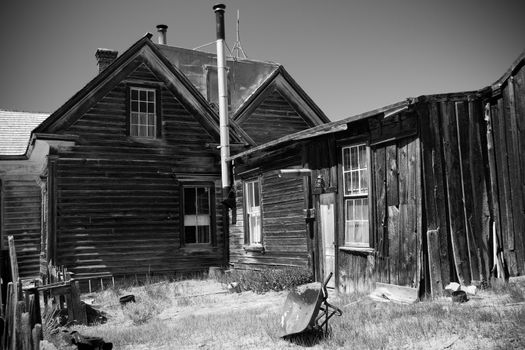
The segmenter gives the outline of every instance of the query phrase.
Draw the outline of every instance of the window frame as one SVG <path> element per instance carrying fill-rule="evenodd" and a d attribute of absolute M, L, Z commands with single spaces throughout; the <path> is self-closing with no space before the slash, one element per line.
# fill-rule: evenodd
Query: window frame
<path fill-rule="evenodd" d="M 216 246 L 216 206 L 215 185 L 213 182 L 205 181 L 182 181 L 179 186 L 180 194 L 180 234 L 180 243 L 181 247 L 207 247 Z M 185 188 L 207 188 L 209 192 L 209 211 L 210 221 L 209 225 L 210 229 L 210 241 L 206 243 L 186 243 L 185 226 Z"/>
<path fill-rule="evenodd" d="M 255 250 L 262 249 L 264 245 L 263 224 L 263 211 L 262 188 L 262 176 L 257 176 L 259 177 L 247 179 L 242 181 L 243 197 L 243 206 L 244 228 L 244 241 L 247 249 L 251 248 Z M 258 184 L 259 211 L 260 243 L 252 243 L 252 233 L 250 229 L 250 219 L 248 211 L 248 185 L 254 183 Z"/>
<path fill-rule="evenodd" d="M 341 230 L 342 234 L 340 247 L 344 249 L 354 249 L 358 250 L 363 249 L 372 249 L 372 213 L 373 207 L 371 202 L 372 192 L 373 190 L 371 174 L 371 151 L 369 143 L 366 141 L 356 141 L 340 146 L 340 157 L 341 162 L 340 167 L 341 189 L 341 203 L 342 225 Z M 360 199 L 367 199 L 367 216 L 368 229 L 366 233 L 368 236 L 368 242 L 360 241 L 347 241 L 347 200 L 357 200 Z M 344 155 L 345 150 L 363 146 L 364 145 L 366 157 L 366 168 L 360 168 L 358 163 L 358 168 L 350 170 L 345 169 Z M 345 178 L 345 174 L 354 171 L 360 171 L 366 169 L 367 190 L 365 194 L 359 186 L 359 193 L 346 194 L 347 184 Z M 359 154 L 359 148 L 358 150 L 356 154 Z"/>
<path fill-rule="evenodd" d="M 161 90 L 158 85 L 148 84 L 128 84 L 126 88 L 126 132 L 127 136 L 138 139 L 150 140 L 159 139 L 162 137 L 162 133 L 161 112 L 162 108 L 161 101 Z M 154 95 L 155 109 L 154 117 L 155 123 L 155 128 L 154 135 L 150 136 L 146 136 L 132 135 L 131 133 L 132 127 L 131 129 L 132 107 L 131 109 L 132 97 L 131 99 L 132 90 L 139 90 L 153 91 L 155 96 Z"/>

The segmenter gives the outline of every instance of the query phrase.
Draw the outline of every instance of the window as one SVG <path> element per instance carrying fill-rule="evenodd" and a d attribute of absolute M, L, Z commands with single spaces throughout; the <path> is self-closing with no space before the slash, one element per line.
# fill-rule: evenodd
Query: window
<path fill-rule="evenodd" d="M 344 193 L 344 217 L 345 246 L 369 247 L 369 201 L 368 197 L 369 191 L 369 172 L 368 161 L 369 157 L 367 148 L 365 144 L 361 144 L 342 148 L 342 166 Z"/>
<path fill-rule="evenodd" d="M 212 187 L 208 186 L 192 185 L 185 185 L 183 188 L 183 239 L 184 244 L 210 244 L 212 241 L 212 223 L 213 219 L 211 202 L 213 204 Z"/>
<path fill-rule="evenodd" d="M 150 138 L 155 138 L 157 135 L 157 112 L 156 89 L 144 88 L 130 87 L 130 104 L 129 108 L 130 114 L 129 127 L 130 136 L 134 136 Z"/>
<path fill-rule="evenodd" d="M 246 242 L 250 245 L 262 245 L 261 211 L 259 186 L 259 180 L 253 180 L 245 183 L 245 187 L 246 221 L 245 230 L 246 228 L 247 236 Z"/>

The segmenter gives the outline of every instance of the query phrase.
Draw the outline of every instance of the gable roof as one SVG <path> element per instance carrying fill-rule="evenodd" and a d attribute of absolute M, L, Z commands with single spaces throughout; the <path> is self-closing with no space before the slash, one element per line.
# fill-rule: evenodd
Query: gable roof
<path fill-rule="evenodd" d="M 237 60 L 228 57 L 226 62 L 230 87 L 229 91 L 231 104 L 231 114 L 234 115 L 237 111 L 255 91 L 257 91 L 262 84 L 281 66 L 276 63 L 259 61 L 247 59 Z M 197 89 L 201 93 L 203 97 L 207 97 L 207 72 L 209 68 L 217 68 L 217 62 L 216 54 L 194 50 L 158 44 L 154 44 L 170 63 L 179 69 Z"/>
<path fill-rule="evenodd" d="M 407 99 L 407 100 L 396 103 L 370 111 L 356 115 L 340 120 L 320 125 L 285 136 L 258 146 L 237 154 L 230 157 L 229 160 L 233 160 L 256 153 L 285 146 L 285 145 L 293 142 L 313 138 L 325 134 L 338 132 L 347 130 L 347 124 L 371 117 L 379 114 L 392 115 L 396 114 L 406 109 L 415 99 Z"/>
<path fill-rule="evenodd" d="M 40 134 L 45 133 L 55 133 L 64 125 L 69 125 L 75 122 L 85 112 L 131 72 L 142 64 L 146 64 L 159 78 L 163 79 L 168 89 L 181 98 L 185 105 L 212 135 L 218 138 L 219 132 L 219 120 L 218 116 L 207 102 L 185 75 L 168 61 L 151 41 L 151 34 L 148 33 L 134 44 L 105 69 L 89 82 L 32 132 Z M 242 132 L 233 131 L 232 136 L 232 142 L 240 142 Z"/>
<path fill-rule="evenodd" d="M 31 134 L 31 131 L 46 119 L 50 115 L 47 113 L 40 113 L 16 111 L 0 110 L 0 156 L 8 156 L 23 155 L 26 151 Z"/>
<path fill-rule="evenodd" d="M 135 67 L 133 60 L 140 59 L 162 79 L 175 95 L 186 101 L 187 106 L 212 135 L 219 136 L 219 114 L 206 99 L 206 88 L 207 68 L 216 66 L 216 54 L 156 44 L 151 41 L 151 34 L 148 33 L 134 44 L 72 97 L 34 130 L 34 134 L 55 133 L 61 126 L 71 124 Z M 236 115 L 247 109 L 249 105 L 259 102 L 256 97 L 260 95 L 270 82 L 278 80 L 287 81 L 284 88 L 293 99 L 300 99 L 298 106 L 311 126 L 330 121 L 290 76 L 280 64 L 250 60 L 236 60 L 230 59 L 227 63 L 229 74 L 232 107 L 230 119 L 230 138 L 233 143 L 242 143 L 254 146 L 255 142 L 245 133 L 236 121 Z"/>

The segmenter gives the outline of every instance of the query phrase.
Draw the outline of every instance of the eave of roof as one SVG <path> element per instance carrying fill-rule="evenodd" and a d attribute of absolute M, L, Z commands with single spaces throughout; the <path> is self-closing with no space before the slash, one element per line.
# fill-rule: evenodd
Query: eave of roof
<path fill-rule="evenodd" d="M 3 159 L 22 159 L 26 153 L 32 130 L 50 115 L 47 113 L 39 113 L 14 111 L 0 110 L 0 157 Z"/>
<path fill-rule="evenodd" d="M 247 156 L 256 152 L 264 151 L 275 147 L 284 145 L 285 143 L 312 138 L 328 133 L 333 133 L 345 130 L 347 129 L 341 126 L 354 122 L 376 115 L 383 113 L 386 114 L 399 111 L 413 103 L 413 99 L 407 99 L 407 100 L 389 105 L 340 120 L 320 125 L 285 136 L 237 154 L 229 158 L 230 161 Z"/>

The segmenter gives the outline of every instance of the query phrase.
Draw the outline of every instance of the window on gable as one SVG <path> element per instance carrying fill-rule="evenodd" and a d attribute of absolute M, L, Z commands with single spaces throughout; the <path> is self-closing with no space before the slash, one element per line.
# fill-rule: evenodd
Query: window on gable
<path fill-rule="evenodd" d="M 158 122 L 157 113 L 158 106 L 157 105 L 157 92 L 155 89 L 147 88 L 131 87 L 129 99 L 130 103 L 129 109 L 130 113 L 129 127 L 130 136 L 133 136 L 149 138 L 155 138 L 157 135 Z"/>
<path fill-rule="evenodd" d="M 369 153 L 365 144 L 361 144 L 342 148 L 342 166 L 344 194 L 344 220 L 345 246 L 369 247 L 370 243 L 369 234 Z"/>
<path fill-rule="evenodd" d="M 260 182 L 259 179 L 245 182 L 244 189 L 244 193 L 246 213 L 245 217 L 246 243 L 252 246 L 257 245 L 262 245 L 262 222 L 260 194 Z"/>
<path fill-rule="evenodd" d="M 208 102 L 218 110 L 219 105 L 218 90 L 218 71 L 216 66 L 206 66 L 206 90 L 207 98 Z M 232 108 L 231 107 L 231 103 L 230 84 L 229 77 L 227 82 L 228 96 L 228 109 Z"/>
<path fill-rule="evenodd" d="M 213 231 L 213 195 L 211 186 L 203 185 L 183 185 L 183 240 L 184 244 L 211 244 Z"/>

